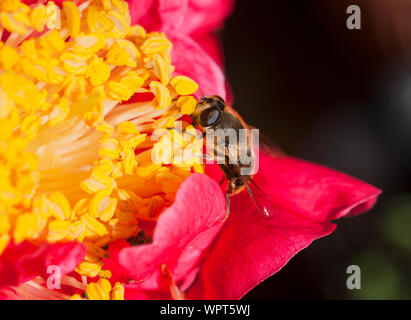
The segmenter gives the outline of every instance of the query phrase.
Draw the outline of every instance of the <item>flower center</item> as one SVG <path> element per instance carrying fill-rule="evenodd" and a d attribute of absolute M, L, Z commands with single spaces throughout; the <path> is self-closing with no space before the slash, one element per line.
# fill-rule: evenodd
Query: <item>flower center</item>
<path fill-rule="evenodd" d="M 118 239 L 126 239 L 138 234 L 140 219 L 155 220 L 163 209 L 171 205 L 180 183 L 194 171 L 202 172 L 203 167 L 196 162 L 173 162 L 166 166 L 151 159 L 152 151 L 166 147 L 174 141 L 178 132 L 166 129 L 184 114 L 191 114 L 197 102 L 192 95 L 199 87 L 194 81 L 184 76 L 171 76 L 174 71 L 171 59 L 172 44 L 163 33 L 149 32 L 139 25 L 131 26 L 127 2 L 122 0 L 86 1 L 78 5 L 70 1 L 64 2 L 61 9 L 51 1 L 46 4 L 26 5 L 17 0 L 7 0 L 0 3 L 0 119 L 0 255 L 10 242 L 34 241 L 59 242 L 75 241 L 84 242 L 87 248 L 86 259 L 77 266 L 76 271 L 80 276 L 93 277 L 100 275 L 101 279 L 87 286 L 87 297 L 123 297 L 121 284 L 112 285 L 104 279 L 109 271 L 103 269 L 102 259 L 109 253 L 103 247 Z M 23 292 L 45 289 L 42 280 L 25 283 Z M 165 133 L 158 142 L 151 140 L 153 130 L 164 129 Z M 186 147 L 185 142 L 179 151 Z"/>

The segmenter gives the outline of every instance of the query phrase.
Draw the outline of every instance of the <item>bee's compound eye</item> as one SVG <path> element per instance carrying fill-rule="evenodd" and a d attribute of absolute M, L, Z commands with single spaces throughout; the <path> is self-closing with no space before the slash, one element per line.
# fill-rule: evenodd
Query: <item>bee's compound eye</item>
<path fill-rule="evenodd" d="M 200 113 L 199 120 L 201 126 L 206 127 L 210 126 L 217 122 L 220 117 L 221 113 L 221 110 L 217 107 L 214 106 L 206 109 Z"/>
<path fill-rule="evenodd" d="M 219 96 L 215 95 L 210 97 L 210 103 L 215 106 L 216 106 L 222 111 L 223 111 L 225 107 L 225 103 L 224 99 Z"/>
<path fill-rule="evenodd" d="M 215 103 L 218 108 L 222 111 L 224 110 L 225 106 L 224 102 L 220 101 L 221 100 L 216 100 L 216 101 Z"/>

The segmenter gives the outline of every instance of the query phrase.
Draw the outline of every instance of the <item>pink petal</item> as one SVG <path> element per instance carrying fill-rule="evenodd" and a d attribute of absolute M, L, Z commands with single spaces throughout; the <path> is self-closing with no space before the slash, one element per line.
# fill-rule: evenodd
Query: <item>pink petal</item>
<path fill-rule="evenodd" d="M 231 214 L 216 242 L 211 248 L 209 256 L 205 257 L 200 275 L 187 295 L 191 298 L 214 299 L 238 299 L 265 279 L 280 270 L 294 255 L 307 246 L 314 240 L 329 234 L 334 230 L 335 226 L 328 221 L 342 216 L 360 213 L 372 208 L 381 190 L 353 178 L 327 168 L 289 157 L 276 158 L 260 155 L 260 170 L 255 179 L 258 184 L 271 195 L 276 212 L 274 218 L 266 219 L 257 212 L 249 196 L 245 192 L 233 197 L 231 204 Z"/>
<path fill-rule="evenodd" d="M 198 264 L 204 251 L 210 244 L 222 227 L 226 213 L 224 197 L 217 183 L 205 175 L 193 174 L 184 181 L 177 194 L 174 204 L 163 212 L 158 220 L 154 235 L 152 244 L 127 247 L 120 250 L 117 256 L 113 257 L 128 275 L 138 282 L 142 282 L 138 287 L 138 289 L 163 291 L 168 289 L 168 281 L 164 281 L 164 277 L 161 272 L 161 265 L 165 264 L 172 274 L 174 280 L 180 287 L 187 288 L 193 280 L 198 269 Z"/>
<path fill-rule="evenodd" d="M 213 0 L 177 0 L 173 1 L 167 0 L 146 0 L 140 1 L 128 0 L 130 12 L 132 19 L 132 24 L 140 24 L 149 31 L 163 31 L 174 42 L 173 53 L 173 63 L 177 68 L 176 73 L 190 76 L 200 84 L 200 89 L 206 94 L 218 94 L 226 98 L 226 92 L 223 74 L 219 67 L 223 65 L 221 47 L 217 38 L 212 33 L 232 10 L 234 1 L 230 0 L 221 1 Z"/>
<path fill-rule="evenodd" d="M 199 44 L 216 63 L 221 67 L 224 65 L 223 57 L 224 57 L 222 48 L 220 40 L 218 36 L 212 33 L 207 33 L 209 34 L 201 34 L 192 36 L 192 39 Z"/>
<path fill-rule="evenodd" d="M 177 32 L 181 34 L 202 33 L 207 33 L 219 27 L 227 15 L 232 11 L 234 2 L 233 0 L 141 0 L 127 0 L 128 2 L 133 24 L 139 24 L 151 31 Z"/>
<path fill-rule="evenodd" d="M 203 34 L 211 32 L 221 26 L 222 22 L 231 12 L 233 8 L 234 2 L 233 0 L 177 0 L 173 1 L 167 0 L 158 0 L 158 9 L 159 15 L 162 21 L 161 29 L 166 32 L 169 31 L 178 31 L 185 34 Z"/>
<path fill-rule="evenodd" d="M 158 0 L 127 0 L 129 7 L 132 25 L 137 24 L 141 25 L 145 28 L 150 31 L 158 30 L 161 23 L 161 20 L 158 11 Z"/>
<path fill-rule="evenodd" d="M 69 273 L 82 261 L 86 253 L 86 249 L 84 245 L 76 242 L 72 242 L 65 244 L 43 244 L 39 246 L 28 242 L 24 242 L 19 244 L 10 243 L 6 249 L 0 257 L 0 287 L 17 285 L 23 282 L 31 280 L 37 276 L 48 277 L 47 268 L 52 265 L 59 266 L 62 275 Z"/>
<path fill-rule="evenodd" d="M 190 0 L 188 6 L 187 18 L 185 21 L 184 28 L 187 30 L 191 30 L 190 33 L 194 34 L 207 33 L 221 27 L 224 20 L 230 15 L 234 8 L 234 0 Z"/>
<path fill-rule="evenodd" d="M 166 0 L 157 0 L 157 6 L 158 14 L 160 18 L 161 22 L 160 30 L 167 32 L 173 31 L 188 34 L 190 30 L 183 28 L 184 21 L 187 17 L 188 9 L 188 4 L 189 0 L 172 0 L 174 1 Z"/>
<path fill-rule="evenodd" d="M 176 68 L 175 73 L 188 76 L 194 80 L 199 84 L 199 90 L 196 96 L 200 96 L 201 90 L 206 96 L 216 94 L 226 99 L 225 77 L 219 65 L 202 49 L 200 45 L 190 38 L 181 34 L 169 33 L 167 35 L 173 43 L 172 60 Z"/>

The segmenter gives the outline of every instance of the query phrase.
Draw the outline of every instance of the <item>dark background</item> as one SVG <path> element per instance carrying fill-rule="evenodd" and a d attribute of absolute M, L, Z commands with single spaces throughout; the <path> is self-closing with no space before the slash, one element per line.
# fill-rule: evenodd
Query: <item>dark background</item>
<path fill-rule="evenodd" d="M 234 106 L 244 118 L 274 140 L 286 153 L 329 166 L 371 183 L 384 191 L 376 207 L 371 211 L 356 218 L 337 220 L 338 227 L 332 235 L 316 241 L 296 256 L 280 271 L 246 295 L 247 299 L 411 299 L 411 187 L 410 183 L 411 151 L 411 2 L 407 0 L 382 0 L 354 1 L 336 0 L 252 1 L 238 0 L 235 9 L 220 34 L 224 50 L 226 73 L 234 94 Z M 353 264 L 359 265 L 362 273 L 362 290 L 348 290 L 346 286 L 346 267 Z M 346 26 L 347 6 L 355 4 L 361 8 L 361 30 L 348 30 Z"/>

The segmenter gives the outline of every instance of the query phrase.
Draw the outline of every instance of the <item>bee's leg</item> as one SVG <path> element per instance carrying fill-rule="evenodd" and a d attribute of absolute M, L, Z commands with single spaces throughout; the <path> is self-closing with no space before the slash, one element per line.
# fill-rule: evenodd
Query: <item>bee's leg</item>
<path fill-rule="evenodd" d="M 206 160 L 202 162 L 205 163 L 209 164 L 214 163 L 214 157 L 204 154 L 203 154 L 200 156 L 204 159 L 206 159 Z M 208 162 L 209 161 L 211 162 Z M 221 187 L 221 184 L 220 185 Z"/>
<path fill-rule="evenodd" d="M 227 178 L 223 176 L 220 181 L 219 184 L 221 187 L 222 185 L 226 179 Z"/>
<path fill-rule="evenodd" d="M 231 193 L 229 189 L 229 187 L 227 187 L 227 190 L 225 194 L 226 198 L 226 214 L 224 218 L 223 217 L 222 222 L 226 221 L 228 218 L 230 214 L 230 199 Z"/>
<path fill-rule="evenodd" d="M 195 137 L 199 139 L 203 139 L 205 137 L 206 133 L 206 131 L 201 132 L 201 135 L 194 135 Z"/>
<path fill-rule="evenodd" d="M 213 158 L 207 155 L 203 154 L 202 157 L 203 158 L 207 159 L 212 160 Z"/>
<path fill-rule="evenodd" d="M 226 193 L 226 212 L 227 210 L 226 218 L 224 219 L 228 218 L 228 217 L 230 213 L 230 195 L 227 191 Z"/>

